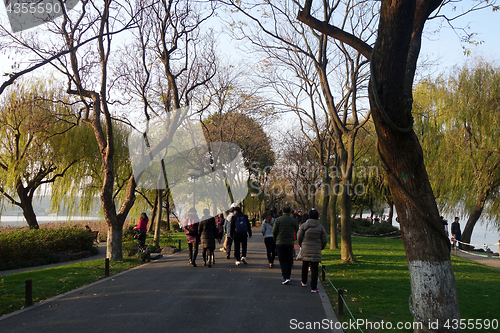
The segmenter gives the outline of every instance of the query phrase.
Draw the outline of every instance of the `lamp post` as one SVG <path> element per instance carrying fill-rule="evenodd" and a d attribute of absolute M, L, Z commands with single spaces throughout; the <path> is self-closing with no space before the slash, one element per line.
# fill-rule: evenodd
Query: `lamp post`
<path fill-rule="evenodd" d="M 255 198 L 257 195 L 256 193 L 252 193 L 250 194 L 252 198 L 252 207 L 254 209 L 252 209 L 254 217 L 253 215 L 252 219 L 252 225 L 254 228 L 256 223 L 255 218 Z"/>
<path fill-rule="evenodd" d="M 195 208 L 196 204 L 195 192 L 196 186 L 196 178 L 200 176 L 201 174 L 201 170 L 196 168 L 191 168 L 187 170 L 187 174 L 193 181 L 193 208 Z"/>

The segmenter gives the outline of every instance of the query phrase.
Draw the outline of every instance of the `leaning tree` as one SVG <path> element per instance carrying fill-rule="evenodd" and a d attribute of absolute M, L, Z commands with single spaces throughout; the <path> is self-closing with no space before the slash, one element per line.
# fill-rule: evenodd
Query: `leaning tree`
<path fill-rule="evenodd" d="M 298 19 L 309 26 L 351 46 L 370 60 L 371 77 L 369 89 L 370 105 L 378 139 L 377 148 L 380 160 L 388 177 L 390 189 L 398 215 L 407 257 L 412 289 L 409 301 L 410 309 L 416 321 L 422 322 L 422 328 L 415 331 L 430 331 L 426 322 L 439 320 L 439 327 L 442 331 L 446 323 L 453 319 L 459 319 L 459 309 L 454 276 L 450 258 L 450 243 L 443 230 L 435 199 L 424 164 L 422 149 L 413 128 L 412 115 L 412 91 L 415 72 L 425 23 L 432 13 L 442 6 L 445 1 L 439 0 L 381 1 L 379 15 L 380 15 L 376 41 L 373 47 L 327 20 L 319 20 L 314 15 L 313 0 L 306 0 L 298 15 Z M 450 331 L 461 331 L 452 327 L 448 327 Z"/>

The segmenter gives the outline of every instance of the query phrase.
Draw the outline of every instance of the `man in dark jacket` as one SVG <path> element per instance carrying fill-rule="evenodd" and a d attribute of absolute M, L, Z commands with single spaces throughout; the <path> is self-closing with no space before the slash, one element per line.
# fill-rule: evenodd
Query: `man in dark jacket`
<path fill-rule="evenodd" d="M 298 221 L 290 215 L 291 210 L 290 207 L 283 207 L 283 215 L 276 220 L 273 227 L 273 237 L 276 243 L 276 249 L 278 256 L 283 277 L 282 284 L 289 284 L 293 262 L 293 251 L 295 239 L 295 235 L 298 230 Z"/>
<path fill-rule="evenodd" d="M 236 265 L 240 265 L 242 263 L 247 264 L 246 253 L 247 255 L 247 237 L 252 238 L 252 232 L 248 216 L 241 212 L 241 208 L 237 206 L 234 209 L 234 214 L 231 220 L 231 231 L 230 235 L 234 242 L 234 248 L 236 260 Z M 241 245 L 241 257 L 240 254 L 240 243 Z"/>
<path fill-rule="evenodd" d="M 455 221 L 452 223 L 451 228 L 451 232 L 453 236 L 454 234 L 455 239 L 458 243 L 459 250 L 460 249 L 462 249 L 461 238 L 461 231 L 458 217 L 455 217 Z M 454 244 L 453 245 L 454 247 Z"/>

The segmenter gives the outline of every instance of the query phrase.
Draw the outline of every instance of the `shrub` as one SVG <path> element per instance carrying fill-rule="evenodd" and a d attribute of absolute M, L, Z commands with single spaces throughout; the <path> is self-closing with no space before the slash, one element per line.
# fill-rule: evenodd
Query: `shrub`
<path fill-rule="evenodd" d="M 67 253 L 75 253 L 83 251 L 92 251 L 94 235 L 84 229 L 75 227 L 65 227 L 58 229 L 32 229 L 20 228 L 8 233 L 0 233 L 0 267 L 9 267 L 14 266 L 23 267 L 56 262 L 57 258 L 53 255 L 60 252 Z"/>
<path fill-rule="evenodd" d="M 382 236 L 399 230 L 398 228 L 386 222 L 379 223 L 373 224 L 365 219 L 356 219 L 351 221 L 351 228 L 353 233 L 363 235 L 378 236 L 378 235 Z M 395 232 L 394 235 L 398 235 Z"/>

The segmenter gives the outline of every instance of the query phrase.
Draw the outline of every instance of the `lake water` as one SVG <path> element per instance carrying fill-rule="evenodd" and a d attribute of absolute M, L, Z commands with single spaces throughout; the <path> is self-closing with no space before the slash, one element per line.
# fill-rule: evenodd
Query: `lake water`
<path fill-rule="evenodd" d="M 494 252 L 499 252 L 499 248 L 498 243 L 500 239 L 500 232 L 497 227 L 490 222 L 489 224 L 483 220 L 479 220 L 474 228 L 471 238 L 471 244 L 477 249 L 485 249 L 484 245 L 486 245 Z M 444 216 L 448 223 L 448 231 L 451 238 L 451 224 L 454 218 L 453 216 Z M 459 221 L 462 233 L 464 229 L 466 224 L 466 220 L 461 220 Z M 396 214 L 393 220 L 393 225 L 399 228 L 399 223 L 395 222 Z M 363 216 L 365 218 L 370 215 L 364 213 Z M 388 211 L 385 212 L 388 214 Z"/>
<path fill-rule="evenodd" d="M 67 216 L 48 215 L 44 216 L 37 216 L 37 220 L 39 224 L 57 222 L 68 222 L 70 221 L 75 222 L 82 221 L 80 222 L 91 221 L 101 221 L 105 218 L 100 217 L 90 216 L 73 216 L 71 217 Z M 0 218 L 0 226 L 8 226 L 8 225 L 17 227 L 24 226 L 28 226 L 28 225 L 22 214 L 17 216 L 12 215 L 2 216 Z"/>

